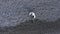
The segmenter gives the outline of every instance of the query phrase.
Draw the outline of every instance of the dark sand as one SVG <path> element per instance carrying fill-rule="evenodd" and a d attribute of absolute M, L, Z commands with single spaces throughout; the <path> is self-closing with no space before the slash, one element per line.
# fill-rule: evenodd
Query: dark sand
<path fill-rule="evenodd" d="M 0 30 L 0 33 L 3 34 L 59 34 L 60 32 L 60 19 L 57 20 L 53 22 L 48 22 L 44 20 L 42 21 L 38 19 L 35 19 L 33 23 L 33 20 L 25 21 L 27 22 L 21 23 L 21 24 L 14 27 L 9 27 L 8 29 L 6 26 L 4 30 Z"/>

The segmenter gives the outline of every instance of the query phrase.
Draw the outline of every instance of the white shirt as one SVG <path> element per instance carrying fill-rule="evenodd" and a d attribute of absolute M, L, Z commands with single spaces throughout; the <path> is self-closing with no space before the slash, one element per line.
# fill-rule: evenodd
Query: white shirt
<path fill-rule="evenodd" d="M 30 12 L 29 15 L 32 16 L 34 17 L 32 18 L 36 18 L 36 16 L 34 12 Z"/>

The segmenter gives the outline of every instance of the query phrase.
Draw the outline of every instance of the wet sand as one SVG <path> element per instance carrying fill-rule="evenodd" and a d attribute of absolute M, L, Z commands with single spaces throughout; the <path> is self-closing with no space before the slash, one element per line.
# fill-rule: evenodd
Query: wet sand
<path fill-rule="evenodd" d="M 60 32 L 60 19 L 59 19 L 54 22 L 48 22 L 44 20 L 42 21 L 38 19 L 35 19 L 34 21 L 36 22 L 33 22 L 33 20 L 31 20 L 25 22 L 20 24 L 21 25 L 14 26 L 16 27 L 12 27 L 6 28 L 5 26 L 5 30 L 0 30 L 0 33 L 3 34 L 59 34 Z"/>

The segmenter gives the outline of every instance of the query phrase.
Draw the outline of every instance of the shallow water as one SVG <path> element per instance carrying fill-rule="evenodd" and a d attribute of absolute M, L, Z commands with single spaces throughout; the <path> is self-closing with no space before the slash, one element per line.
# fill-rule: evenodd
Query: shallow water
<path fill-rule="evenodd" d="M 40 0 L 11 0 L 7 1 L 9 0 L 3 1 L 5 0 L 0 0 L 0 25 L 1 29 L 0 27 L 0 33 L 3 34 L 20 34 L 18 33 L 27 34 L 59 34 L 60 30 L 59 31 L 60 27 L 60 1 L 58 0 L 42 0 L 44 1 Z M 30 20 L 31 18 L 29 16 L 29 12 L 34 12 L 36 15 L 36 19 L 32 20 Z M 27 20 L 27 21 L 26 22 L 26 20 Z M 3 32 L 5 33 L 2 33 Z"/>

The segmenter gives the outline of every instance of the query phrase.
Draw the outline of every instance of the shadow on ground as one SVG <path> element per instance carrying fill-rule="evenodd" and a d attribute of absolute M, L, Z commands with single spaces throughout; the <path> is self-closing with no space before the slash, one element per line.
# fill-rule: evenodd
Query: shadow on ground
<path fill-rule="evenodd" d="M 53 22 L 48 22 L 44 20 L 40 21 L 42 20 L 36 19 L 34 20 L 29 20 L 25 22 L 21 23 L 21 24 L 14 27 L 6 27 L 0 30 L 0 33 L 3 34 L 58 34 L 58 32 L 60 32 L 59 28 L 60 30 L 60 19 L 57 20 Z"/>

